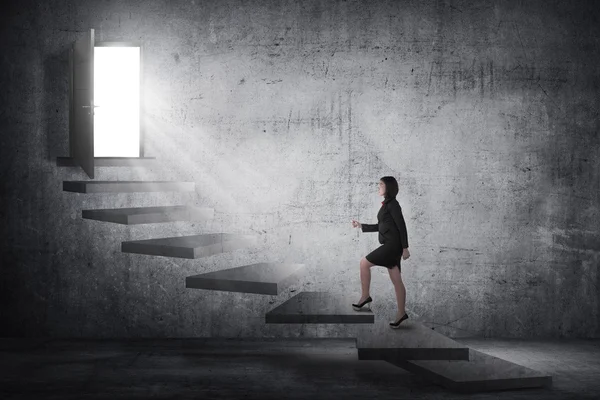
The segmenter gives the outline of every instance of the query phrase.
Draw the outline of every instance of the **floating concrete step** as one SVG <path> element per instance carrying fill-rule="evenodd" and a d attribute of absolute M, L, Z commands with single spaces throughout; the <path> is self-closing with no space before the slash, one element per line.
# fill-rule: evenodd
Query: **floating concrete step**
<path fill-rule="evenodd" d="M 459 360 L 435 361 L 429 360 L 423 361 L 392 359 L 385 360 L 393 364 L 430 380 L 449 389 L 461 392 L 474 392 L 529 388 L 548 387 L 552 385 L 552 377 L 548 375 L 519 365 L 469 348 L 469 361 Z"/>
<path fill-rule="evenodd" d="M 210 208 L 203 208 L 187 206 L 162 206 L 158 207 L 148 207 L 128 208 L 106 209 L 82 210 L 82 218 L 128 225 L 138 224 L 157 223 L 176 221 L 186 221 L 206 219 L 211 219 L 214 215 L 214 210 Z"/>
<path fill-rule="evenodd" d="M 155 165 L 156 157 L 94 157 L 94 167 L 145 167 Z M 57 157 L 56 165 L 62 167 L 77 167 L 78 165 L 72 157 Z"/>
<path fill-rule="evenodd" d="M 91 193 L 119 193 L 142 192 L 163 192 L 167 191 L 184 192 L 195 191 L 195 182 L 189 182 L 153 181 L 63 181 L 63 190 L 68 192 Z"/>
<path fill-rule="evenodd" d="M 186 287 L 189 288 L 215 290 L 237 292 L 277 295 L 299 279 L 298 278 L 306 271 L 304 264 L 260 263 L 249 265 L 186 277 Z"/>
<path fill-rule="evenodd" d="M 369 324 L 374 323 L 374 315 L 370 310 L 358 311 L 354 311 L 351 305 L 356 300 L 346 296 L 333 294 L 326 292 L 302 292 L 265 314 L 266 323 L 297 323 L 301 324 L 310 323 L 317 323 L 324 324 L 333 323 L 337 324 L 352 323 L 367 323 Z"/>
<path fill-rule="evenodd" d="M 122 242 L 122 252 L 150 255 L 172 257 L 195 259 L 251 246 L 256 244 L 257 240 L 256 236 L 252 235 L 233 234 L 225 233 L 216 233 L 214 234 L 206 234 L 153 239 Z"/>
<path fill-rule="evenodd" d="M 369 326 L 361 327 L 357 332 L 356 344 L 359 360 L 429 360 L 469 360 L 469 348 L 409 318 L 401 323 L 400 329 L 392 329 L 387 321 Z"/>

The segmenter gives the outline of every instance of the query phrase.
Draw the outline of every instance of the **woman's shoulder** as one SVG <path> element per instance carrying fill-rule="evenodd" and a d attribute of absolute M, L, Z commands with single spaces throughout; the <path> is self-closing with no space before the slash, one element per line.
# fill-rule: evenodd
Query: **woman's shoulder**
<path fill-rule="evenodd" d="M 391 205 L 400 207 L 400 205 L 397 199 L 396 198 L 392 199 L 389 203 Z"/>

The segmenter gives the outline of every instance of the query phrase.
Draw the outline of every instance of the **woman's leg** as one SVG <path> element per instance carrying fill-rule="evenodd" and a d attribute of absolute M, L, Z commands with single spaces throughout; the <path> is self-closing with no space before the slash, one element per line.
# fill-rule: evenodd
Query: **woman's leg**
<path fill-rule="evenodd" d="M 400 269 L 396 266 L 392 268 L 388 268 L 389 275 L 392 282 L 394 286 L 397 300 L 398 309 L 398 313 L 396 317 L 396 320 L 402 317 L 405 313 L 405 309 L 406 291 L 402 280 L 401 275 Z"/>
<path fill-rule="evenodd" d="M 367 299 L 370 295 L 370 288 L 371 274 L 370 269 L 374 264 L 370 262 L 364 257 L 360 261 L 360 271 L 361 287 L 362 295 L 359 301 L 359 303 Z"/>

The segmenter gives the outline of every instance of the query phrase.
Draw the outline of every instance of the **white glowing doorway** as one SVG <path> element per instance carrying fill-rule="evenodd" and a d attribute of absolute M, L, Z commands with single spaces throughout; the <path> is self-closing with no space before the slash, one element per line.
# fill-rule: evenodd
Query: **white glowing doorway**
<path fill-rule="evenodd" d="M 94 82 L 93 96 L 94 112 L 93 116 L 94 146 L 94 157 L 140 157 L 141 148 L 140 131 L 141 47 L 130 43 L 114 42 L 101 42 L 94 45 Z"/>

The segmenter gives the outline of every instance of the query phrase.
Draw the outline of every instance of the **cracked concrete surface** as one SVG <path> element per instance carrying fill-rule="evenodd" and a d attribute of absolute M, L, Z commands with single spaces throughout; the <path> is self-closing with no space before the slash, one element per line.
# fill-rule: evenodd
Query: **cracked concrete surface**
<path fill-rule="evenodd" d="M 399 199 L 408 228 L 411 258 L 401 265 L 411 314 L 450 337 L 599 337 L 600 177 L 598 14 L 594 2 L 530 1 L 350 1 L 44 1 L 4 2 L 0 22 L 0 185 L 1 336 L 95 336 L 97 337 L 298 336 L 347 337 L 348 326 L 276 327 L 264 325 L 264 314 L 294 293 L 272 297 L 184 289 L 186 276 L 264 261 L 302 263 L 310 270 L 298 290 L 359 293 L 359 260 L 378 245 L 376 235 L 362 234 L 351 227 L 351 219 L 373 224 L 378 209 L 377 182 L 381 176 L 394 175 L 400 183 Z M 85 195 L 62 192 L 62 181 L 87 179 L 79 169 L 56 167 L 56 156 L 68 156 L 68 47 L 88 28 L 95 28 L 97 40 L 141 40 L 144 44 L 143 69 L 147 156 L 157 156 L 157 165 L 147 168 L 97 168 L 97 180 L 176 180 L 196 182 L 196 193 Z M 258 234 L 260 247 L 196 260 L 179 260 L 120 253 L 121 241 L 220 232 Z M 215 208 L 214 220 L 128 227 L 81 219 L 81 209 L 152 206 L 182 204 Z M 373 270 L 372 289 L 376 318 L 390 318 L 396 313 L 393 288 L 383 268 Z"/>

